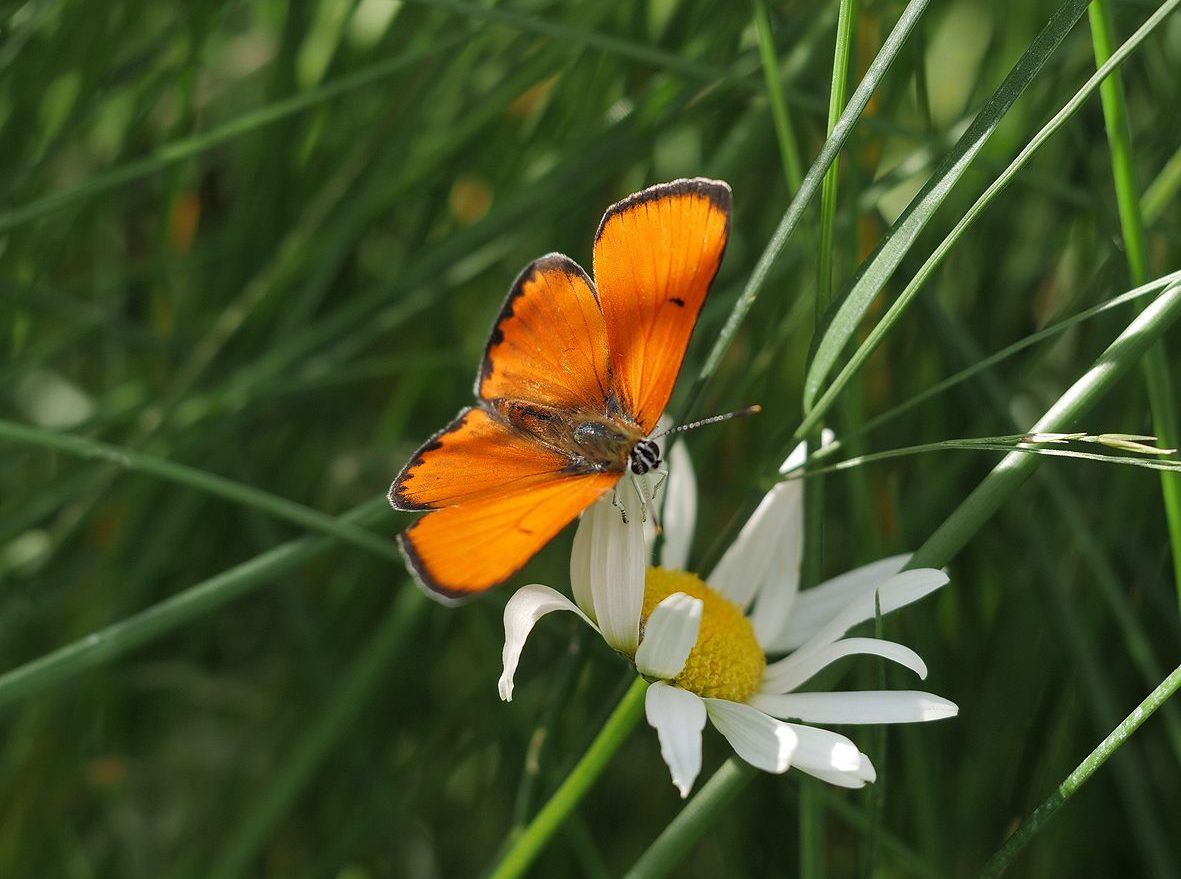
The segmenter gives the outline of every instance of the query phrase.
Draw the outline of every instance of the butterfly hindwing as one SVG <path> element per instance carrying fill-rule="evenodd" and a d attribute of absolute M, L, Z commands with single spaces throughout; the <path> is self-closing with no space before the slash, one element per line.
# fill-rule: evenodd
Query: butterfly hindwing
<path fill-rule="evenodd" d="M 470 407 L 461 411 L 451 423 L 423 445 L 393 482 L 388 497 L 396 510 L 413 511 L 445 508 L 493 494 L 518 491 L 540 483 L 547 483 L 569 463 L 569 459 L 506 424 L 498 415 L 481 408 Z"/>
<path fill-rule="evenodd" d="M 497 493 L 428 513 L 397 538 L 405 558 L 420 583 L 432 591 L 454 599 L 472 596 L 509 578 L 577 515 L 617 482 L 618 474 L 604 473 L 577 475 L 558 473 L 525 489 Z"/>
<path fill-rule="evenodd" d="M 531 263 L 517 278 L 495 323 L 476 383 L 476 396 L 487 403 L 500 399 L 518 399 L 553 407 L 602 411 L 610 391 L 610 380 L 606 329 L 590 278 L 573 260 L 560 254 L 550 254 Z"/>
<path fill-rule="evenodd" d="M 694 325 L 723 256 L 728 237 L 731 193 L 726 183 L 696 177 L 658 185 L 632 195 L 608 209 L 597 232 L 594 247 L 594 276 L 605 325 L 614 388 L 621 405 L 646 432 L 652 430 L 670 398 Z"/>

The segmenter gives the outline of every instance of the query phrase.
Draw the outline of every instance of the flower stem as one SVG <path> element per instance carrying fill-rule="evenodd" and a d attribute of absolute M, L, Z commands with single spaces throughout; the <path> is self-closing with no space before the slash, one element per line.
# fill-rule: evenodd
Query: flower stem
<path fill-rule="evenodd" d="M 667 825 L 660 835 L 626 874 L 623 879 L 652 879 L 668 875 L 693 848 L 704 833 L 711 827 L 716 827 L 720 813 L 756 775 L 758 771 L 737 758 L 731 758 L 719 769 L 685 807 L 673 822 Z"/>
<path fill-rule="evenodd" d="M 643 711 L 644 697 L 648 684 L 643 678 L 637 678 L 620 701 L 595 739 L 569 775 L 546 804 L 523 831 L 512 841 L 508 850 L 490 875 L 490 879 L 507 879 L 523 875 L 553 834 L 562 824 L 597 779 L 638 721 Z"/>
<path fill-rule="evenodd" d="M 1002 848 L 990 859 L 981 872 L 982 877 L 998 876 L 1008 867 L 1015 856 L 1054 814 L 1126 741 L 1135 730 L 1164 703 L 1181 685 L 1181 666 L 1179 666 L 1154 689 L 1152 693 L 1107 736 L 1033 813 L 1021 827 L 1010 836 Z"/>

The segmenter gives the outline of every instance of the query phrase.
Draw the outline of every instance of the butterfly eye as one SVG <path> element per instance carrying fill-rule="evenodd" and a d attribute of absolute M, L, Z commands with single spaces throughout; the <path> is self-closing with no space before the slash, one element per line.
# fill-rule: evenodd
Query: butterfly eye
<path fill-rule="evenodd" d="M 659 466 L 661 462 L 659 446 L 653 441 L 649 440 L 639 440 L 630 452 L 630 468 L 636 475 L 643 475 Z"/>

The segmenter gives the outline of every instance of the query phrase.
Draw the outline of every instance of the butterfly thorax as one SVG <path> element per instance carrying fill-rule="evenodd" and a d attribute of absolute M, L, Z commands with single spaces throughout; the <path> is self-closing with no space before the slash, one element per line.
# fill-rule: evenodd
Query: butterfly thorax
<path fill-rule="evenodd" d="M 636 448 L 643 444 L 645 457 L 652 451 L 641 427 L 621 414 L 607 415 L 590 410 L 558 408 L 521 400 L 495 400 L 492 406 L 509 424 L 569 458 L 568 473 L 614 472 L 623 473 L 631 466 Z"/>

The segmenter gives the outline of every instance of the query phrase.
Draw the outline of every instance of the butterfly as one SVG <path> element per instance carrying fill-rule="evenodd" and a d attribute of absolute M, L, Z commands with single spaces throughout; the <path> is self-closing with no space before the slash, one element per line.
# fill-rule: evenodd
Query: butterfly
<path fill-rule="evenodd" d="M 695 177 L 656 185 L 625 198 L 607 209 L 594 238 L 593 279 L 571 258 L 555 252 L 533 261 L 518 275 L 496 319 L 475 382 L 476 405 L 467 407 L 416 452 L 394 481 L 387 497 L 396 510 L 429 512 L 397 537 L 408 568 L 423 587 L 451 600 L 473 596 L 508 579 L 561 530 L 630 471 L 640 475 L 660 465 L 660 449 L 650 437 L 669 400 L 697 317 L 721 262 L 729 234 L 731 190 L 725 182 Z"/>

